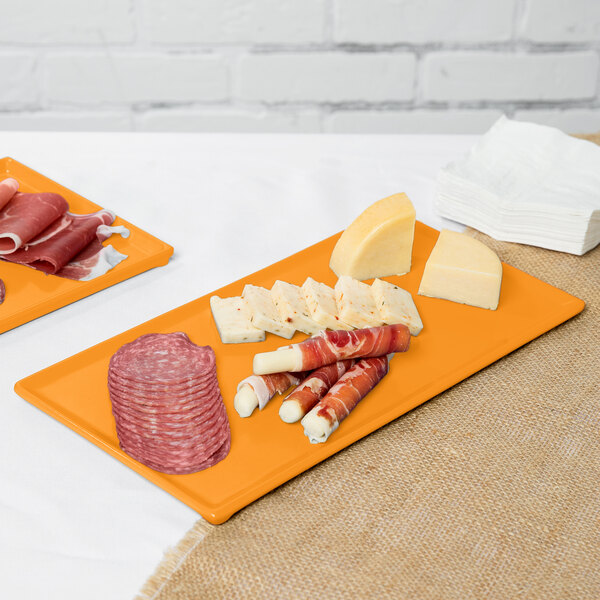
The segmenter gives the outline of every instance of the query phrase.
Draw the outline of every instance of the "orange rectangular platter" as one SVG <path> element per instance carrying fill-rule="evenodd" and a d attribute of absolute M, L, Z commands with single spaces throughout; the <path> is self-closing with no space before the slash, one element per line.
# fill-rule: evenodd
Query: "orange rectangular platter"
<path fill-rule="evenodd" d="M 300 424 L 285 424 L 278 417 L 280 398 L 274 398 L 261 413 L 257 410 L 250 418 L 241 419 L 232 407 L 237 383 L 251 373 L 254 353 L 273 350 L 290 342 L 269 333 L 265 342 L 230 345 L 221 343 L 209 307 L 209 294 L 173 310 L 28 377 L 15 384 L 17 393 L 197 511 L 211 523 L 222 523 L 237 511 L 278 486 L 578 313 L 585 307 L 582 301 L 504 263 L 499 309 L 492 311 L 416 295 L 426 260 L 437 239 L 438 231 L 417 222 L 413 254 L 413 268 L 408 275 L 387 278 L 412 292 L 424 324 L 422 334 L 412 338 L 410 350 L 393 358 L 388 376 L 365 398 L 324 444 L 310 445 Z M 108 360 L 119 347 L 145 333 L 185 331 L 195 344 L 212 346 L 217 356 L 217 373 L 231 425 L 232 445 L 229 455 L 214 467 L 191 475 L 166 475 L 146 468 L 119 449 L 106 382 Z M 250 283 L 270 288 L 277 278 L 300 285 L 308 275 L 333 286 L 337 278 L 327 267 L 338 234 L 215 292 L 222 297 L 240 294 L 245 284 Z M 300 341 L 307 336 L 297 333 L 292 342 Z"/>
<path fill-rule="evenodd" d="M 0 309 L 0 334 L 152 268 L 166 264 L 173 252 L 173 248 L 155 237 L 117 216 L 114 225 L 123 225 L 130 230 L 130 235 L 127 239 L 115 234 L 105 243 L 112 245 L 118 251 L 129 257 L 105 274 L 90 281 L 74 281 L 51 275 L 47 275 L 26 266 L 0 261 L 0 278 L 4 280 L 6 288 L 6 297 Z M 31 193 L 50 192 L 61 194 L 67 201 L 71 212 L 81 214 L 94 212 L 102 208 L 99 206 L 13 159 L 6 156 L 0 160 L 0 178 L 12 177 L 19 182 L 19 191 Z"/>

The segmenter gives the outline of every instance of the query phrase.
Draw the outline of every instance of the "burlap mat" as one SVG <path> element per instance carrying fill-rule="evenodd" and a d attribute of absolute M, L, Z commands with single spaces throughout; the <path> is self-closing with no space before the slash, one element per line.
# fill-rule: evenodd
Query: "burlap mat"
<path fill-rule="evenodd" d="M 175 550 L 168 554 L 138 598 L 162 600 L 264 598 L 388 599 L 600 599 L 600 350 L 600 246 L 582 257 L 508 243 L 500 243 L 474 231 L 469 232 L 496 250 L 503 260 L 587 301 L 584 312 L 298 477 L 240 512 L 225 524 L 214 527 L 200 520 Z"/>

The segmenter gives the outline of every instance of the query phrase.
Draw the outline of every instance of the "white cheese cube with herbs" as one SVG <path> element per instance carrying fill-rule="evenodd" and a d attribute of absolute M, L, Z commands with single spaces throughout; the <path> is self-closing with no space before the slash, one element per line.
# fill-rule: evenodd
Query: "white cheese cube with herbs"
<path fill-rule="evenodd" d="M 271 292 L 271 296 L 279 312 L 280 317 L 283 321 L 287 322 L 297 330 L 305 333 L 311 335 L 323 329 L 322 327 L 311 318 L 304 296 L 300 287 L 283 281 L 277 280 L 272 287 Z"/>
<path fill-rule="evenodd" d="M 379 326 L 384 324 L 372 295 L 370 286 L 351 277 L 347 276 L 341 276 L 338 280 L 335 286 L 335 297 L 339 315 L 342 320 L 355 328 L 363 328 Z"/>
<path fill-rule="evenodd" d="M 340 330 L 350 330 L 354 328 L 343 322 L 339 316 L 335 298 L 335 293 L 333 289 L 325 284 L 308 277 L 302 286 L 302 290 L 311 316 L 323 329 Z"/>
<path fill-rule="evenodd" d="M 220 336 L 222 343 L 229 343 L 259 342 L 265 340 L 265 331 L 254 326 L 251 320 L 251 312 L 243 298 L 237 297 L 220 298 L 219 296 L 212 296 L 210 299 L 210 306 L 214 321 Z"/>
<path fill-rule="evenodd" d="M 386 324 L 404 324 L 409 328 L 411 335 L 416 336 L 420 333 L 423 328 L 423 324 L 411 294 L 407 291 L 389 282 L 380 279 L 376 279 L 371 286 L 372 295 L 381 317 Z"/>
<path fill-rule="evenodd" d="M 483 243 L 465 234 L 449 230 L 442 230 L 425 266 L 418 293 L 421 295 L 444 299 L 495 311 L 498 305 L 502 279 L 502 264 L 497 255 Z"/>
<path fill-rule="evenodd" d="M 377 201 L 362 212 L 341 235 L 332 253 L 329 266 L 338 277 L 345 275 L 361 280 L 409 273 L 411 265 L 416 212 L 413 206 L 406 194 L 399 193 Z"/>
<path fill-rule="evenodd" d="M 290 323 L 282 320 L 272 298 L 269 290 L 258 286 L 247 284 L 244 288 L 242 296 L 250 308 L 252 323 L 256 327 L 283 337 L 289 339 L 294 335 L 295 329 Z"/>

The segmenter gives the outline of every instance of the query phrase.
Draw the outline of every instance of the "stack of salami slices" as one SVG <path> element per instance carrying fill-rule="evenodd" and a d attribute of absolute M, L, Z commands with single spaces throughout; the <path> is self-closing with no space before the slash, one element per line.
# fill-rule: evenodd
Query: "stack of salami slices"
<path fill-rule="evenodd" d="M 184 332 L 165 334 L 146 334 L 120 348 L 111 358 L 108 375 L 108 385 L 118 437 L 123 450 L 138 461 L 155 470 L 170 474 L 184 474 L 196 472 L 212 466 L 227 456 L 230 448 L 230 427 L 216 376 L 215 354 L 210 346 L 201 347 L 192 343 Z"/>

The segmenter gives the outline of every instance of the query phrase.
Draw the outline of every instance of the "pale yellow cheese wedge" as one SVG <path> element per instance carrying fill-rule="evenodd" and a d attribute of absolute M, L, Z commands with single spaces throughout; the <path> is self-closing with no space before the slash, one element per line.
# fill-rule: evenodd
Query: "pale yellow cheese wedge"
<path fill-rule="evenodd" d="M 335 286 L 335 295 L 339 316 L 346 323 L 358 329 L 384 325 L 372 295 L 370 286 L 357 280 L 347 276 L 341 276 L 338 280 Z"/>
<path fill-rule="evenodd" d="M 403 274 L 410 272 L 415 222 L 415 209 L 406 194 L 400 193 L 385 198 L 374 203 L 358 216 L 344 232 L 338 241 L 332 253 L 329 266 L 337 276 L 347 275 L 359 280 Z"/>
<path fill-rule="evenodd" d="M 465 234 L 447 230 L 442 230 L 426 264 L 418 293 L 421 295 L 450 300 L 456 302 L 493 310 L 498 306 L 502 277 L 502 265 L 497 255 L 483 243 Z"/>
<path fill-rule="evenodd" d="M 371 286 L 371 292 L 380 315 L 385 324 L 404 324 L 409 328 L 411 335 L 416 336 L 420 333 L 423 328 L 423 324 L 411 294 L 407 291 L 389 282 L 380 279 L 376 279 Z"/>

